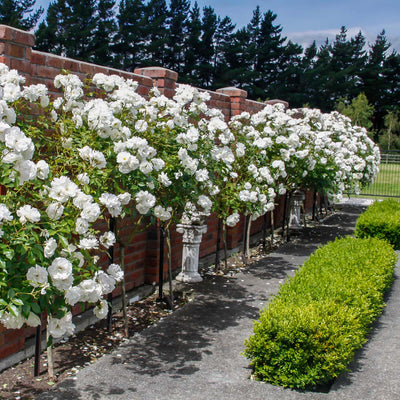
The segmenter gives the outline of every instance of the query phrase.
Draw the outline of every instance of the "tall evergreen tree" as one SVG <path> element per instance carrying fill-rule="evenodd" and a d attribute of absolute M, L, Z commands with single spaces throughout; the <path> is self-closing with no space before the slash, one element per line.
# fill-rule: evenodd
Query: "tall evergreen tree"
<path fill-rule="evenodd" d="M 97 13 L 97 0 L 58 0 L 50 4 L 45 21 L 39 26 L 37 33 L 37 48 L 43 49 L 45 43 L 54 43 L 54 47 L 46 51 L 55 51 L 64 56 L 86 61 L 90 61 L 94 53 L 94 44 L 92 40 L 98 23 Z M 57 18 L 56 23 L 52 18 Z"/>
<path fill-rule="evenodd" d="M 226 86 L 228 85 L 227 77 L 226 76 L 228 61 L 228 53 L 231 45 L 233 34 L 235 27 L 230 18 L 227 16 L 223 18 L 219 17 L 218 16 L 217 27 L 214 37 L 215 44 L 214 47 L 214 76 L 213 87 L 214 89 Z"/>
<path fill-rule="evenodd" d="M 144 66 L 164 66 L 165 62 L 166 54 L 167 32 L 168 34 L 167 23 L 168 8 L 165 0 L 150 0 L 145 7 L 144 20 L 144 28 L 146 32 L 144 51 L 144 57 L 141 63 Z"/>
<path fill-rule="evenodd" d="M 115 20 L 115 7 L 116 3 L 115 0 L 99 0 L 97 8 L 97 25 L 94 31 L 92 40 L 93 50 L 93 55 L 91 58 L 92 62 L 102 65 L 112 65 L 112 60 L 113 54 L 112 50 L 114 38 L 116 33 L 117 27 Z"/>
<path fill-rule="evenodd" d="M 279 75 L 277 81 L 268 90 L 270 97 L 279 98 L 288 101 L 291 107 L 301 107 L 305 99 L 299 89 L 301 85 L 303 70 L 302 58 L 303 50 L 302 46 L 289 41 L 284 47 L 278 62 L 278 71 Z"/>
<path fill-rule="evenodd" d="M 198 74 L 201 87 L 209 88 L 214 80 L 214 57 L 215 53 L 214 44 L 214 39 L 217 28 L 217 17 L 213 8 L 211 7 L 204 7 L 203 10 L 202 27 L 202 31 L 200 45 Z"/>
<path fill-rule="evenodd" d="M 166 67 L 175 71 L 180 74 L 183 70 L 185 51 L 185 46 L 188 30 L 188 22 L 190 6 L 190 1 L 186 0 L 171 0 L 170 3 L 168 15 L 168 32 L 166 54 Z"/>
<path fill-rule="evenodd" d="M 144 48 L 146 35 L 144 7 L 143 0 L 121 0 L 117 17 L 118 30 L 115 38 L 114 53 L 115 53 L 114 62 L 115 67 L 129 71 L 133 71 L 136 66 L 140 66 L 142 60 L 144 56 Z"/>
<path fill-rule="evenodd" d="M 253 85 L 252 96 L 255 98 L 262 97 L 260 98 L 270 97 L 272 93 L 269 88 L 272 88 L 276 86 L 279 80 L 279 61 L 283 54 L 284 50 L 283 44 L 286 40 L 286 38 L 281 36 L 282 26 L 273 24 L 278 16 L 270 10 L 263 14 L 258 35 L 254 38 L 257 45 L 257 53 L 254 62 L 255 79 Z"/>
<path fill-rule="evenodd" d="M 360 74 L 364 67 L 366 60 L 366 54 L 364 49 L 365 43 L 365 39 L 361 32 L 349 40 L 347 38 L 347 29 L 343 26 L 340 32 L 337 36 L 330 49 L 332 58 L 331 61 L 331 70 L 330 89 L 332 96 L 335 101 L 339 98 L 348 96 L 351 99 L 355 98 L 360 93 L 361 87 L 361 83 Z"/>
<path fill-rule="evenodd" d="M 200 14 L 200 10 L 196 1 L 189 13 L 188 26 L 188 30 L 185 44 L 184 59 L 184 65 L 180 81 L 191 84 L 195 86 L 200 86 L 200 83 L 198 73 L 200 62 L 201 41 L 202 25 Z"/>
<path fill-rule="evenodd" d="M 362 85 L 362 89 L 368 99 L 375 109 L 375 116 L 374 125 L 375 129 L 381 129 L 383 126 L 383 118 L 386 112 L 386 107 L 384 107 L 385 97 L 388 88 L 388 84 L 385 70 L 387 66 L 388 51 L 390 46 L 383 29 L 377 36 L 376 40 L 370 47 L 366 63 L 361 73 Z"/>
<path fill-rule="evenodd" d="M 41 7 L 34 12 L 34 6 L 37 0 L 0 0 L 0 24 L 11 26 L 19 29 L 26 30 L 30 30 L 35 27 L 37 23 L 43 12 L 43 8 Z"/>

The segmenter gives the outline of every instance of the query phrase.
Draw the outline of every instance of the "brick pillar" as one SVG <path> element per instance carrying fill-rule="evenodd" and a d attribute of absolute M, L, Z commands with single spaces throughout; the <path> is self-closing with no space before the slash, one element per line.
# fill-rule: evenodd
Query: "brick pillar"
<path fill-rule="evenodd" d="M 243 112 L 244 111 L 248 111 L 246 106 L 247 92 L 247 91 L 233 87 L 229 87 L 225 88 L 217 89 L 217 92 L 226 95 L 230 96 L 231 102 L 231 116 L 234 116 L 239 114 Z"/>
<path fill-rule="evenodd" d="M 161 93 L 165 95 L 166 97 L 171 98 L 175 95 L 176 83 L 178 79 L 178 73 L 174 71 L 165 68 L 159 67 L 147 67 L 143 68 L 136 68 L 134 71 L 135 74 L 142 75 L 152 78 L 154 83 L 154 87 L 157 87 Z"/>
<path fill-rule="evenodd" d="M 30 84 L 31 68 L 31 58 L 32 48 L 35 43 L 35 38 L 33 34 L 14 28 L 4 25 L 0 25 L 0 61 L 10 67 L 8 68 L 18 70 L 18 72 L 26 77 L 26 83 Z"/>

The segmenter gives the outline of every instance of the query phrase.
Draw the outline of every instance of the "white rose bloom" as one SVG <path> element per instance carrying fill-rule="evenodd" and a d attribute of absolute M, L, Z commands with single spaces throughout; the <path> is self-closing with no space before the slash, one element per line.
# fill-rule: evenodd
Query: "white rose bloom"
<path fill-rule="evenodd" d="M 123 272 L 118 264 L 112 263 L 114 264 L 110 264 L 106 272 L 118 282 L 122 280 L 124 276 L 124 272 Z"/>
<path fill-rule="evenodd" d="M 166 221 L 170 219 L 171 217 L 172 216 L 170 211 L 159 205 L 154 208 L 154 215 L 162 221 Z"/>
<path fill-rule="evenodd" d="M 226 221 L 226 225 L 230 227 L 234 227 L 239 221 L 240 219 L 240 215 L 238 213 L 234 213 L 228 217 Z"/>
<path fill-rule="evenodd" d="M 158 158 L 153 158 L 151 161 L 155 170 L 158 171 L 159 171 L 165 167 L 165 163 L 162 159 Z"/>
<path fill-rule="evenodd" d="M 72 306 L 81 301 L 82 293 L 82 289 L 78 286 L 73 286 L 66 290 L 66 291 L 64 295 L 66 300 L 66 303 Z"/>
<path fill-rule="evenodd" d="M 115 288 L 115 286 L 116 280 L 112 277 L 103 271 L 98 271 L 95 276 L 96 283 L 100 284 L 100 285 L 102 289 L 102 293 L 105 294 L 111 293 Z"/>
<path fill-rule="evenodd" d="M 209 175 L 208 170 L 204 169 L 201 169 L 196 171 L 196 180 L 199 182 L 204 182 L 208 180 L 209 179 Z"/>
<path fill-rule="evenodd" d="M 78 217 L 76 221 L 75 227 L 75 231 L 79 234 L 83 235 L 86 234 L 89 228 L 89 223 L 86 219 Z"/>
<path fill-rule="evenodd" d="M 43 180 L 47 179 L 47 178 L 49 174 L 49 166 L 47 162 L 43 160 L 41 160 L 36 164 L 37 170 L 37 176 L 38 178 Z"/>
<path fill-rule="evenodd" d="M 89 203 L 91 204 L 86 204 L 82 211 L 80 215 L 82 217 L 81 218 L 85 219 L 90 222 L 94 222 L 97 220 L 101 213 L 100 206 L 96 203 Z"/>
<path fill-rule="evenodd" d="M 28 138 L 18 127 L 13 127 L 5 130 L 5 144 L 8 148 L 13 150 L 18 153 L 21 153 L 25 151 L 30 149 L 32 145 L 32 139 Z"/>
<path fill-rule="evenodd" d="M 117 217 L 121 214 L 122 210 L 122 209 L 121 203 L 119 197 L 113 194 L 107 193 L 103 193 L 100 197 L 99 202 L 100 200 L 100 203 L 106 206 L 112 217 Z"/>
<path fill-rule="evenodd" d="M 8 329 L 20 329 L 23 325 L 25 321 L 18 308 L 17 312 L 17 316 L 14 315 L 10 313 L 4 313 L 0 318 L 0 322 Z"/>
<path fill-rule="evenodd" d="M 85 250 L 98 249 L 99 243 L 97 239 L 93 236 L 89 236 L 89 237 L 81 239 L 78 246 L 79 248 Z"/>
<path fill-rule="evenodd" d="M 90 183 L 90 179 L 88 175 L 86 174 L 88 173 L 80 173 L 82 174 L 78 174 L 77 179 L 78 179 L 80 183 L 84 184 L 88 184 Z"/>
<path fill-rule="evenodd" d="M 63 257 L 57 257 L 48 268 L 48 272 L 51 277 L 53 281 L 56 280 L 64 280 L 69 278 L 72 274 L 72 264 L 70 261 Z"/>
<path fill-rule="evenodd" d="M 211 210 L 212 205 L 212 201 L 206 196 L 204 195 L 200 195 L 198 199 L 197 204 L 201 206 L 204 210 L 205 213 L 209 213 Z"/>
<path fill-rule="evenodd" d="M 17 210 L 17 214 L 20 219 L 21 224 L 25 224 L 27 221 L 32 222 L 39 222 L 40 220 L 40 212 L 35 208 L 29 205 L 26 205 L 21 207 Z"/>
<path fill-rule="evenodd" d="M 30 267 L 27 272 L 26 277 L 31 286 L 36 287 L 40 287 L 46 285 L 48 282 L 48 274 L 47 269 L 38 265 L 34 266 L 36 267 Z"/>
<path fill-rule="evenodd" d="M 153 165 L 149 161 L 145 161 L 140 164 L 139 168 L 142 173 L 147 175 L 148 174 L 153 171 Z"/>
<path fill-rule="evenodd" d="M 116 240 L 115 236 L 113 232 L 109 231 L 109 232 L 104 233 L 100 238 L 99 240 L 102 246 L 103 246 L 107 249 L 115 244 Z"/>
<path fill-rule="evenodd" d="M 52 203 L 46 208 L 46 212 L 48 216 L 50 219 L 55 221 L 60 219 L 63 214 L 64 208 L 64 206 L 60 203 L 56 202 L 58 203 Z"/>
<path fill-rule="evenodd" d="M 70 198 L 75 197 L 78 192 L 78 186 L 67 177 L 63 175 L 62 177 L 53 179 L 50 186 L 49 197 L 62 203 L 66 202 Z"/>
<path fill-rule="evenodd" d="M 18 181 L 21 186 L 24 182 L 32 180 L 36 178 L 37 174 L 37 167 L 35 163 L 29 160 L 17 160 L 14 165 L 14 170 L 15 170 L 19 173 L 18 180 Z"/>
<path fill-rule="evenodd" d="M 0 204 L 0 222 L 5 221 L 9 221 L 13 220 L 13 217 L 10 211 L 5 204 Z"/>
<path fill-rule="evenodd" d="M 93 303 L 99 301 L 102 295 L 102 289 L 100 285 L 92 279 L 87 279 L 82 281 L 79 285 L 82 291 L 82 296 L 81 301 Z"/>
<path fill-rule="evenodd" d="M 103 299 L 100 302 L 93 310 L 93 311 L 97 318 L 102 319 L 104 319 L 108 314 L 108 305 L 107 301 Z"/>
<path fill-rule="evenodd" d="M 137 210 L 142 214 L 147 214 L 151 207 L 152 208 L 155 204 L 156 199 L 153 195 L 146 191 L 141 191 L 136 194 L 135 199 L 137 203 L 136 206 Z"/>
<path fill-rule="evenodd" d="M 87 206 L 90 206 L 91 203 L 93 203 L 93 197 L 90 195 L 88 195 L 83 192 L 79 190 L 78 190 L 76 195 L 73 200 L 73 204 L 78 208 L 82 210 L 83 209 Z"/>
<path fill-rule="evenodd" d="M 119 200 L 122 205 L 128 205 L 131 200 L 131 194 L 127 192 L 120 194 L 117 196 Z"/>
<path fill-rule="evenodd" d="M 168 176 L 165 172 L 161 172 L 158 176 L 158 180 L 163 186 L 167 187 L 171 185 L 172 183 Z"/>
<path fill-rule="evenodd" d="M 31 327 L 36 327 L 40 325 L 41 325 L 41 321 L 40 317 L 35 314 L 36 313 L 30 312 L 28 317 L 25 322 L 27 323 L 25 324 Z"/>
<path fill-rule="evenodd" d="M 58 338 L 71 335 L 75 331 L 75 326 L 72 322 L 72 316 L 71 312 L 67 312 L 65 316 L 59 319 L 51 317 L 49 317 L 48 327 L 50 335 L 54 338 Z"/>
<path fill-rule="evenodd" d="M 54 238 L 50 238 L 46 240 L 44 247 L 44 256 L 47 258 L 49 258 L 53 256 L 57 247 L 57 243 L 55 239 Z"/>

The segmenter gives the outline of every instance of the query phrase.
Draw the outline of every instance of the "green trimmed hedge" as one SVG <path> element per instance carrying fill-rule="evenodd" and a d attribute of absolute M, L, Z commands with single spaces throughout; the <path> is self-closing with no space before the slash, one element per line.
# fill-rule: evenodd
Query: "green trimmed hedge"
<path fill-rule="evenodd" d="M 387 240 L 397 249 L 400 249 L 400 202 L 392 199 L 374 202 L 364 213 L 360 215 L 357 221 L 355 235 L 360 238 L 370 237 L 374 237 Z"/>
<path fill-rule="evenodd" d="M 390 244 L 375 238 L 364 239 L 350 238 L 342 238 L 330 243 L 317 250 L 303 265 L 292 278 L 282 285 L 278 294 L 260 314 L 260 319 L 255 322 L 254 333 L 245 343 L 245 354 L 250 360 L 256 378 L 280 386 L 302 389 L 313 389 L 321 385 L 329 383 L 346 369 L 356 350 L 362 346 L 372 323 L 384 307 L 383 294 L 391 285 L 397 256 Z"/>

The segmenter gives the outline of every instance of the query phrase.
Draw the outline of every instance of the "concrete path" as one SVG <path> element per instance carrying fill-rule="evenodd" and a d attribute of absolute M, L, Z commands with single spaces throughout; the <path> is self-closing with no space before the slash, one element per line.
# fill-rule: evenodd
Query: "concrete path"
<path fill-rule="evenodd" d="M 209 277 L 199 284 L 193 285 L 195 292 L 194 300 L 167 318 L 133 337 L 117 350 L 82 370 L 73 378 L 66 380 L 51 391 L 36 399 L 89 400 L 95 399 L 122 400 L 156 400 L 160 399 L 177 400 L 242 400 L 265 399 L 278 400 L 305 399 L 394 400 L 400 398 L 400 283 L 397 278 L 387 298 L 387 306 L 371 332 L 370 339 L 366 346 L 358 353 L 349 373 L 344 374 L 336 380 L 328 393 L 300 392 L 249 380 L 250 372 L 247 360 L 241 355 L 244 341 L 252 332 L 253 321 L 271 296 L 277 292 L 280 284 L 319 246 L 339 236 L 345 236 L 353 232 L 356 219 L 366 207 L 351 203 L 341 205 L 336 214 L 328 218 L 318 227 L 305 229 L 300 238 L 294 238 L 245 272 L 237 274 L 234 278 Z"/>

